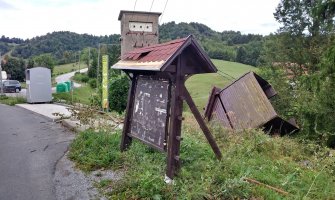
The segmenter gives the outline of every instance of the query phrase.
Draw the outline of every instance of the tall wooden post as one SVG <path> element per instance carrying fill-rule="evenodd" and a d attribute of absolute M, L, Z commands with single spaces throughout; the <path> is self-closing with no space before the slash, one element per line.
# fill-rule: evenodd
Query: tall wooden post
<path fill-rule="evenodd" d="M 131 118 L 133 110 L 133 103 L 135 98 L 134 97 L 136 88 L 136 84 L 137 78 L 136 74 L 133 74 L 133 75 L 130 86 L 128 96 L 128 101 L 126 109 L 126 114 L 124 122 L 123 132 L 122 133 L 121 144 L 120 148 L 122 152 L 123 151 L 127 149 L 131 143 L 132 139 L 132 138 L 128 136 L 128 133 L 130 133 L 130 128 Z"/>
<path fill-rule="evenodd" d="M 173 83 L 171 109 L 171 116 L 170 121 L 171 119 L 170 128 L 168 142 L 168 150 L 167 167 L 167 171 L 166 175 L 172 179 L 177 172 L 180 167 L 180 162 L 179 157 L 180 151 L 181 131 L 182 119 L 182 115 L 183 101 L 181 97 L 182 93 L 182 87 L 184 83 L 184 77 L 181 72 L 182 62 L 181 55 L 179 55 L 177 64 L 175 80 Z"/>

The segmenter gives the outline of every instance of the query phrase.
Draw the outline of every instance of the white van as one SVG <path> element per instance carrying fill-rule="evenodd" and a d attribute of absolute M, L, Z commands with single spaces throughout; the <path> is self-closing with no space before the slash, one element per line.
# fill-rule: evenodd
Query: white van
<path fill-rule="evenodd" d="M 1 71 L 2 75 L 2 80 L 7 80 L 7 75 L 6 71 Z"/>

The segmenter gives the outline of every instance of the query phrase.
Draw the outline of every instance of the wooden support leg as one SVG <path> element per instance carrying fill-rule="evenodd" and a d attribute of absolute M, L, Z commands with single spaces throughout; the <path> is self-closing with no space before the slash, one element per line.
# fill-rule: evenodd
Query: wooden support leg
<path fill-rule="evenodd" d="M 129 146 L 131 144 L 132 138 L 128 136 L 128 134 L 130 131 L 130 123 L 133 110 L 134 97 L 135 93 L 137 79 L 134 73 L 134 77 L 132 79 L 129 90 L 128 97 L 127 105 L 126 110 L 126 115 L 125 117 L 123 129 L 121 142 L 120 149 L 122 151 L 126 150 Z"/>
<path fill-rule="evenodd" d="M 167 171 L 166 175 L 170 178 L 173 179 L 174 175 L 176 174 L 180 167 L 179 155 L 180 151 L 181 130 L 182 120 L 182 114 L 183 100 L 179 98 L 176 94 L 178 92 L 176 87 L 174 93 L 173 91 L 172 100 L 172 109 L 171 113 L 170 134 L 168 140 L 168 154 L 167 167 Z"/>
<path fill-rule="evenodd" d="M 222 158 L 222 155 L 220 150 L 216 142 L 205 123 L 201 115 L 191 97 L 188 91 L 184 85 L 183 84 L 182 90 L 183 88 L 183 94 L 185 99 L 191 110 L 199 125 L 207 139 L 213 150 L 219 160 Z"/>

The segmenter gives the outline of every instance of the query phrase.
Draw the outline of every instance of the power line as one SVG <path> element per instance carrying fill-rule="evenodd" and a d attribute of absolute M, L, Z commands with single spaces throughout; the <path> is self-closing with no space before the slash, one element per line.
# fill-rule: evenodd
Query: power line
<path fill-rule="evenodd" d="M 137 1 L 138 0 L 135 0 L 135 2 L 133 10 L 134 12 L 136 7 Z"/>
<path fill-rule="evenodd" d="M 221 75 L 221 76 L 224 76 L 230 79 L 231 80 L 235 80 L 236 78 L 220 70 L 218 70 L 219 73 L 217 73 Z M 223 73 L 221 74 L 220 74 L 220 73 Z"/>
<path fill-rule="evenodd" d="M 161 22 L 166 8 L 169 0 L 166 0 L 166 1 L 163 11 L 161 15 L 161 17 L 159 21 L 159 25 L 160 23 Z"/>
<path fill-rule="evenodd" d="M 128 22 L 132 22 L 134 17 L 134 13 L 136 8 L 137 2 L 137 0 L 135 0 L 134 7 L 133 8 L 133 12 L 130 18 L 130 21 Z M 134 43 L 134 37 L 132 33 L 131 34 L 131 38 L 133 43 Z"/>
<path fill-rule="evenodd" d="M 151 12 L 153 6 L 154 0 L 152 0 L 151 6 L 149 12 Z"/>

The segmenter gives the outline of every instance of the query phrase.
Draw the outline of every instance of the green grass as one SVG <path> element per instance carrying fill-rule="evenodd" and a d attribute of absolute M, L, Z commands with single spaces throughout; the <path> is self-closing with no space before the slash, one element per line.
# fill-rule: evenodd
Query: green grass
<path fill-rule="evenodd" d="M 14 106 L 15 104 L 26 103 L 26 99 L 22 97 L 14 97 L 0 96 L 0 104 L 5 104 L 7 105 Z"/>
<path fill-rule="evenodd" d="M 203 74 L 195 75 L 190 78 L 186 81 L 186 86 L 189 91 L 199 110 L 201 110 L 205 106 L 208 99 L 209 94 L 213 86 L 216 86 L 221 88 L 233 81 L 216 73 L 211 73 L 209 74 Z M 228 74 L 233 77 L 236 78 L 250 71 L 257 71 L 257 68 L 251 66 L 233 62 L 218 60 L 213 59 L 212 61 L 218 69 L 218 70 Z"/>
<path fill-rule="evenodd" d="M 166 167 L 166 155 L 150 148 L 134 139 L 128 151 L 121 153 L 119 147 L 121 136 L 120 131 L 114 133 L 87 131 L 80 134 L 71 145 L 69 157 L 74 160 L 79 168 L 88 171 L 102 168 L 125 171 L 124 176 L 120 181 L 110 182 L 105 180 L 98 184 L 100 191 L 110 199 L 249 199 L 253 198 L 260 199 L 333 199 L 335 195 L 335 173 L 334 169 L 335 159 L 329 156 L 329 149 L 323 148 L 315 144 L 299 141 L 285 137 L 281 138 L 277 137 L 273 138 L 257 130 L 250 130 L 237 133 L 230 133 L 222 129 L 214 128 L 213 131 L 224 158 L 218 162 L 201 132 L 187 118 L 188 123 L 183 128 L 183 138 L 181 152 L 182 167 L 178 176 L 174 178 L 175 185 L 168 185 L 163 181 Z M 289 195 L 285 196 L 265 187 L 249 183 L 243 178 L 251 178 L 263 183 L 287 191 Z"/>
<path fill-rule="evenodd" d="M 20 82 L 22 90 L 24 88 L 26 88 L 26 82 Z"/>
<path fill-rule="evenodd" d="M 99 187 L 100 191 L 109 199 L 335 199 L 335 164 L 334 151 L 320 146 L 309 141 L 304 141 L 297 138 L 281 137 L 271 137 L 258 130 L 249 130 L 233 133 L 213 125 L 211 129 L 223 154 L 222 160 L 218 161 L 215 156 L 193 117 L 190 112 L 184 112 L 185 118 L 182 131 L 183 139 L 181 146 L 181 153 L 182 167 L 178 175 L 174 180 L 175 185 L 167 185 L 164 181 L 166 166 L 166 154 L 156 151 L 134 139 L 132 144 L 128 150 L 122 153 L 119 149 L 121 138 L 121 132 L 102 132 L 86 131 L 79 134 L 70 147 L 69 157 L 75 162 L 77 167 L 87 172 L 97 169 L 107 169 L 124 171 L 124 177 L 118 181 L 103 180 L 95 185 Z M 207 101 L 209 91 L 214 85 L 222 88 L 231 81 L 217 74 L 204 74 L 191 77 L 186 84 L 198 107 L 203 107 Z M 236 78 L 249 71 L 257 71 L 257 68 L 241 64 L 216 60 L 212 60 L 218 69 Z M 290 194 L 286 196 L 265 187 L 249 183 L 243 178 L 250 178 L 285 191 Z"/>
<path fill-rule="evenodd" d="M 54 67 L 53 72 L 53 76 L 56 76 L 67 73 L 77 70 L 79 70 L 79 68 L 78 63 L 68 63 L 70 64 L 59 65 Z M 83 63 L 81 63 L 80 66 L 81 69 L 88 67 Z"/>
<path fill-rule="evenodd" d="M 91 97 L 95 92 L 96 91 L 87 85 L 81 85 L 83 86 L 79 88 L 75 88 L 73 91 L 73 102 L 72 101 L 72 97 L 71 92 L 58 93 L 54 93 L 53 96 L 55 101 L 65 100 L 67 103 L 81 103 L 83 104 L 90 105 L 91 101 L 90 100 Z"/>

